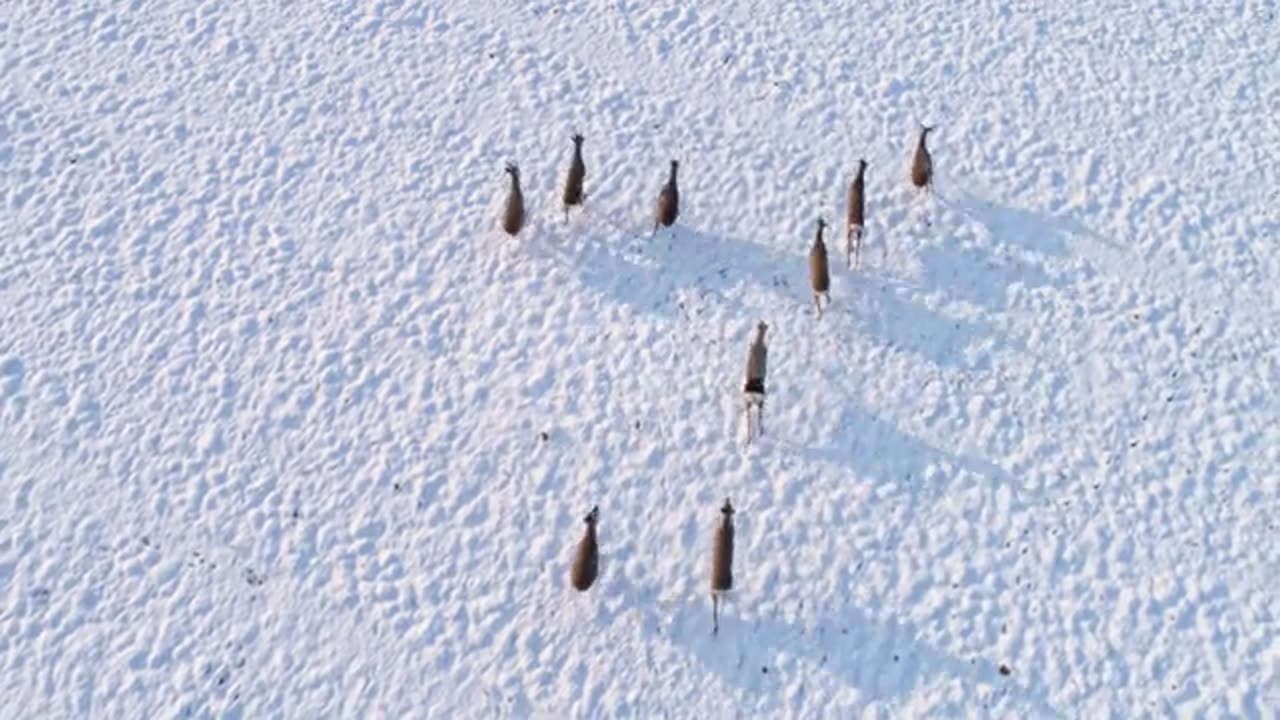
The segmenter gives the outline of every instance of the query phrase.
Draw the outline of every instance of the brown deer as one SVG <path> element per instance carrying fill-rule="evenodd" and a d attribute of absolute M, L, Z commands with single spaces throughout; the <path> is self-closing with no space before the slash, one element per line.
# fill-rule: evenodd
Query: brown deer
<path fill-rule="evenodd" d="M 586 170 L 582 155 L 582 146 L 584 139 L 582 135 L 575 133 L 572 137 L 574 148 L 572 159 L 568 171 L 562 196 L 566 222 L 568 222 L 570 209 L 571 206 L 582 206 L 584 202 L 584 194 L 583 189 Z"/>
<path fill-rule="evenodd" d="M 519 169 L 515 164 L 507 164 L 506 171 L 511 177 L 511 184 L 506 204 L 502 225 L 505 232 L 514 237 L 519 233 L 525 223 L 525 211 L 523 194 L 520 186 Z"/>
<path fill-rule="evenodd" d="M 765 384 L 767 365 L 767 349 L 764 336 L 769 326 L 761 320 L 757 326 L 757 334 L 749 349 L 744 389 L 745 411 L 747 430 L 747 445 L 755 438 L 764 434 L 763 421 L 763 407 L 766 393 Z M 752 412 L 755 408 L 755 422 L 752 421 Z"/>
<path fill-rule="evenodd" d="M 865 159 L 860 159 L 857 173 L 850 186 L 848 197 L 846 250 L 849 269 L 860 267 L 861 261 L 861 250 L 865 231 L 864 218 L 864 177 L 867 166 Z"/>
<path fill-rule="evenodd" d="M 930 192 L 932 187 L 933 171 L 931 156 L 926 146 L 927 135 L 935 128 L 928 126 L 921 125 L 921 129 L 918 142 L 913 159 L 911 173 L 911 179 L 914 187 Z"/>
<path fill-rule="evenodd" d="M 819 217 L 817 227 L 817 233 L 809 254 L 809 270 L 811 285 L 814 295 L 814 301 L 819 318 L 823 313 L 823 307 L 821 299 L 825 296 L 828 307 L 830 302 L 829 292 L 830 286 L 830 276 L 827 250 L 823 238 L 823 232 L 827 222 Z"/>
<path fill-rule="evenodd" d="M 713 601 L 713 635 L 718 634 L 718 607 L 723 597 L 732 590 L 733 583 L 732 570 L 734 547 L 734 534 L 733 515 L 735 511 L 727 497 L 720 510 L 721 519 L 715 533 L 711 573 L 711 593 Z"/>
<path fill-rule="evenodd" d="M 598 573 L 598 547 L 596 529 L 599 512 L 597 505 L 583 518 L 586 525 L 583 537 L 578 544 L 571 572 L 571 582 L 574 588 L 580 591 L 586 591 L 594 582 Z"/>
<path fill-rule="evenodd" d="M 661 190 L 657 202 L 655 216 L 655 223 L 653 232 L 656 233 L 659 226 L 668 227 L 674 224 L 679 212 L 679 195 L 677 183 L 678 161 L 672 160 L 670 164 L 669 178 Z"/>

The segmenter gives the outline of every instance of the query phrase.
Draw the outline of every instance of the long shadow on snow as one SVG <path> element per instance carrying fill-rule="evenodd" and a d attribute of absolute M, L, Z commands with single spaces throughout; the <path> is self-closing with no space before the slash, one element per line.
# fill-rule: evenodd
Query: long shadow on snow
<path fill-rule="evenodd" d="M 1086 237 L 1110 246 L 1116 245 L 1101 237 L 1074 219 L 1000 204 L 961 190 L 954 198 L 942 198 L 943 203 L 955 210 L 986 226 L 997 241 L 1017 245 L 1027 251 L 1056 256 L 1066 256 L 1069 251 L 1067 239 L 1072 236 Z"/>
<path fill-rule="evenodd" d="M 923 281 L 928 288 L 934 289 L 951 298 L 964 301 L 992 310 L 1004 310 L 1007 306 L 1008 291 L 1016 283 L 1031 289 L 1052 285 L 1050 277 L 1040 269 L 1029 264 L 1006 258 L 1001 258 L 980 247 L 955 247 L 946 245 L 924 247 L 921 251 L 921 260 L 924 270 Z"/>
<path fill-rule="evenodd" d="M 855 276 L 845 287 L 854 286 L 849 292 L 848 307 L 833 300 L 830 313 L 837 316 L 844 315 L 862 332 L 879 338 L 887 347 L 899 349 L 921 357 L 936 366 L 963 369 L 983 369 L 985 362 L 966 357 L 966 348 L 993 331 L 986 321 L 949 317 L 925 307 L 909 298 L 910 288 L 895 282 L 888 282 L 875 286 Z"/>
<path fill-rule="evenodd" d="M 1048 702 L 1046 689 L 1033 683 L 1030 687 L 1016 685 L 1013 679 L 1000 676 L 997 663 L 985 658 L 961 658 L 947 653 L 920 639 L 920 632 L 913 625 L 896 621 L 878 622 L 857 607 L 845 607 L 809 624 L 790 623 L 773 618 L 745 622 L 734 615 L 732 600 L 721 612 L 719 635 L 710 635 L 710 608 L 686 605 L 678 609 L 670 625 L 670 637 L 727 682 L 753 692 L 778 684 L 780 670 L 771 661 L 779 654 L 802 656 L 818 667 L 875 698 L 890 699 L 906 697 L 923 678 L 942 676 L 954 677 L 971 687 L 980 683 L 994 688 L 990 700 L 1009 694 L 1014 701 L 1032 710 L 1036 717 L 1062 717 Z"/>
<path fill-rule="evenodd" d="M 853 405 L 844 405 L 842 411 L 838 434 L 849 443 L 842 447 L 808 447 L 783 441 L 774 441 L 778 445 L 810 460 L 849 467 L 860 477 L 875 479 L 879 483 L 911 483 L 916 492 L 927 489 L 938 495 L 946 491 L 945 487 L 929 488 L 934 479 L 927 476 L 930 468 L 937 468 L 943 477 L 952 478 L 962 472 L 977 477 L 1008 485 L 1018 491 L 1015 477 L 996 464 L 976 456 L 950 452 L 933 446 L 916 437 L 899 430 L 892 422 Z"/>
<path fill-rule="evenodd" d="M 986 312 L 1007 310 L 1010 289 L 1017 284 L 1029 289 L 1066 286 L 1067 282 L 1050 277 L 1035 259 L 1036 255 L 1065 256 L 1068 252 L 1066 237 L 1072 234 L 1093 234 L 1075 223 L 1025 210 L 1001 206 L 964 192 L 956 199 L 940 198 L 940 202 L 987 228 L 996 246 L 1016 246 L 1024 252 L 998 253 L 995 249 L 973 244 L 960 245 L 945 234 L 939 244 L 928 245 L 918 250 L 923 272 L 919 287 L 891 284 L 882 285 L 878 294 L 868 294 L 867 302 L 882 304 L 875 322 L 868 327 L 894 345 L 902 345 L 932 358 L 936 364 L 973 369 L 975 363 L 962 357 L 969 342 L 993 332 L 988 323 L 970 318 L 961 319 L 935 312 L 899 297 L 917 290 L 975 306 Z"/>
<path fill-rule="evenodd" d="M 923 288 L 991 310 L 1002 310 L 1007 307 L 1008 290 L 1017 283 L 1029 289 L 1051 286 L 1064 287 L 1069 281 L 1053 278 L 1043 270 L 1036 258 L 1045 256 L 1064 257 L 1069 254 L 1068 238 L 1072 236 L 1089 237 L 1105 243 L 1100 237 L 1074 220 L 1001 205 L 963 191 L 955 198 L 939 197 L 939 201 L 954 211 L 986 227 L 997 246 L 1018 248 L 1021 252 L 1001 253 L 976 245 L 959 246 L 949 241 L 923 248 L 920 257 L 924 269 Z"/>
<path fill-rule="evenodd" d="M 671 229 L 660 229 L 657 234 L 624 232 L 615 222 L 603 227 L 566 233 L 563 240 L 567 247 L 551 251 L 574 265 L 584 283 L 605 295 L 639 310 L 677 317 L 696 314 L 697 307 L 681 306 L 677 294 L 688 289 L 698 294 L 698 303 L 714 296 L 725 302 L 735 302 L 723 292 L 745 281 L 771 282 L 775 287 L 787 287 L 790 268 L 803 268 L 803 259 L 783 256 L 760 245 L 678 225 Z M 583 223 L 597 220 L 598 216 L 583 215 Z M 561 238 L 553 238 L 552 243 L 561 243 Z"/>
<path fill-rule="evenodd" d="M 927 511 L 957 483 L 1006 485 L 1017 497 L 1023 492 L 1014 476 L 998 465 L 978 456 L 941 449 L 901 430 L 890 420 L 867 412 L 855 405 L 844 405 L 841 411 L 837 437 L 845 442 L 835 446 L 816 447 L 774 439 L 776 447 L 812 462 L 851 470 L 853 475 L 871 482 L 878 488 L 876 503 L 894 513 L 902 507 L 901 516 L 909 520 L 905 523 L 892 523 L 888 536 L 880 538 L 864 550 L 874 555 L 895 553 L 903 533 L 911 525 L 929 522 Z"/>
<path fill-rule="evenodd" d="M 703 302 L 718 300 L 736 307 L 740 302 L 725 292 L 743 283 L 767 283 L 788 302 L 809 307 L 806 258 L 801 254 L 784 254 L 754 243 L 678 225 L 673 230 L 661 229 L 656 235 L 627 233 L 616 223 L 584 215 L 574 229 L 550 238 L 545 246 L 548 253 L 573 266 L 586 285 L 609 297 L 637 309 L 676 318 L 697 316 Z M 944 316 L 904 297 L 903 288 L 895 285 L 869 286 L 860 275 L 846 275 L 837 281 L 844 284 L 847 298 L 835 298 L 832 315 L 849 317 L 856 328 L 881 338 L 886 345 L 914 353 L 939 366 L 975 369 L 975 363 L 965 357 L 965 349 L 974 340 L 991 332 L 987 324 Z M 841 274 L 838 253 L 832 253 L 833 267 Z M 582 229 L 589 222 L 605 226 Z M 692 299 L 683 291 L 692 291 L 698 295 Z"/>

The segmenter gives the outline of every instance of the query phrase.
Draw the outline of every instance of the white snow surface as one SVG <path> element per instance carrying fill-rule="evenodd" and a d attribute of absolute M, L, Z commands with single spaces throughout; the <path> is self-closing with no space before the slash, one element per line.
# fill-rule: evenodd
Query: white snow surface
<path fill-rule="evenodd" d="M 0 710 L 3 718 L 489 718 L 1276 717 L 1280 707 L 1280 252 L 1280 23 L 1275 2 L 971 2 L 496 0 L 11 2 L 0 8 Z M 748 344 L 759 319 L 771 324 L 766 437 L 744 447 L 740 391 Z M 714 638 L 708 589 L 712 532 L 725 496 L 738 507 L 735 587 Z M 859 156 L 867 158 L 867 263 L 857 272 L 843 266 L 845 194 Z M 567 573 L 587 510 L 600 505 L 601 576 L 586 594 L 570 589 Z M 805 259 L 819 215 L 831 222 L 832 307 L 814 316 Z M 586 135 L 587 208 L 564 222 L 559 196 L 575 130 Z M 521 165 L 531 221 L 514 240 L 498 229 L 508 161 Z M 681 160 L 682 213 L 674 230 L 651 235 L 654 201 L 672 158 Z M 937 192 L 925 199 L 907 181 L 919 124 L 931 124 Z"/>

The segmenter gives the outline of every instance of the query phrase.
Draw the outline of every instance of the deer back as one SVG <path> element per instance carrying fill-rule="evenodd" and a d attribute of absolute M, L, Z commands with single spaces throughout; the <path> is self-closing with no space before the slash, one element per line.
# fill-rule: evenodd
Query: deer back
<path fill-rule="evenodd" d="M 733 581 L 732 570 L 734 547 L 734 528 L 731 516 L 725 516 L 720 526 L 716 529 L 711 576 L 711 590 L 719 592 L 732 590 Z"/>
<path fill-rule="evenodd" d="M 922 128 L 912 165 L 912 183 L 918 187 L 924 187 L 932 183 L 932 167 L 931 156 L 926 144 L 927 136 L 931 128 Z"/>
<path fill-rule="evenodd" d="M 848 201 L 848 227 L 864 227 L 864 185 L 865 161 L 860 166 L 858 172 L 850 186 Z"/>
<path fill-rule="evenodd" d="M 580 591 L 588 590 L 594 582 L 598 574 L 598 547 L 596 529 L 596 523 L 598 516 L 598 508 L 593 508 L 592 512 L 586 518 L 586 527 L 584 534 L 577 547 L 571 573 L 571 582 L 574 588 Z"/>
<path fill-rule="evenodd" d="M 671 226 L 675 221 L 679 212 L 679 194 L 677 180 L 677 164 L 673 161 L 668 181 L 661 190 L 657 203 L 656 216 L 657 221 L 664 226 Z"/>
<path fill-rule="evenodd" d="M 583 201 L 583 188 L 586 170 L 582 155 L 582 135 L 574 135 L 574 151 L 566 178 L 562 202 L 566 205 L 580 205 Z"/>
<path fill-rule="evenodd" d="M 525 211 L 523 194 L 520 185 L 518 172 L 511 166 L 508 171 L 511 175 L 511 183 L 503 219 L 503 229 L 510 235 L 514 236 L 519 233 L 523 226 L 525 219 Z"/>
<path fill-rule="evenodd" d="M 811 285 L 814 292 L 821 293 L 829 292 L 830 280 L 827 249 L 822 236 L 823 227 L 820 223 L 818 231 L 809 254 L 809 265 Z"/>

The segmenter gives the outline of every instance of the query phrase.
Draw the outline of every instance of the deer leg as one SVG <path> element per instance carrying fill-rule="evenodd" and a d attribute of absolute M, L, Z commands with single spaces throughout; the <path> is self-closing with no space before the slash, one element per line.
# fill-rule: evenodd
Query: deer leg
<path fill-rule="evenodd" d="M 718 635 L 718 603 L 719 597 L 717 593 L 713 591 L 712 593 L 713 601 L 713 635 Z"/>
<path fill-rule="evenodd" d="M 761 437 L 764 433 L 763 414 L 764 398 L 762 396 L 757 405 L 757 435 Z"/>

